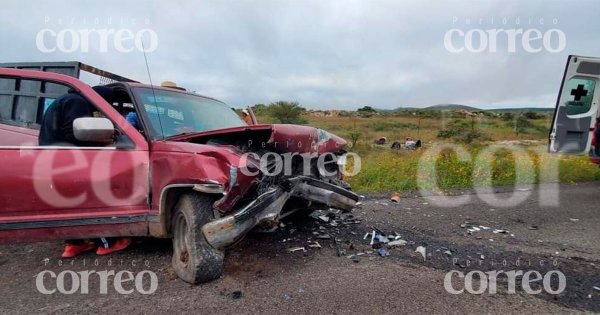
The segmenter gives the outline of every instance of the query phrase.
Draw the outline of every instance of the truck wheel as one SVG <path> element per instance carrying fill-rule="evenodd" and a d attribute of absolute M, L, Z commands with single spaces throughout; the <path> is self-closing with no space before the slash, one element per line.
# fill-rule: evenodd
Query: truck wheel
<path fill-rule="evenodd" d="M 223 274 L 223 260 L 224 256 L 223 252 L 216 249 L 208 244 L 201 230 L 202 226 L 211 221 L 214 215 L 212 205 L 214 200 L 207 196 L 193 193 L 189 193 L 181 196 L 176 206 L 172 220 L 173 250 L 172 265 L 177 275 L 183 280 L 189 283 L 196 284 L 217 279 Z"/>

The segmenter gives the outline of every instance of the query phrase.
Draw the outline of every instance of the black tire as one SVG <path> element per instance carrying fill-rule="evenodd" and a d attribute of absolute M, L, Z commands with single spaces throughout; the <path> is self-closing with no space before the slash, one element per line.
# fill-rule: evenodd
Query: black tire
<path fill-rule="evenodd" d="M 171 229 L 173 236 L 173 250 L 172 265 L 177 276 L 187 282 L 193 284 L 197 284 L 217 279 L 223 274 L 223 265 L 224 253 L 214 248 L 208 244 L 201 230 L 204 224 L 208 223 L 214 218 L 214 214 L 212 206 L 214 200 L 208 196 L 195 193 L 189 193 L 181 196 L 174 210 L 174 214 L 172 218 Z"/>

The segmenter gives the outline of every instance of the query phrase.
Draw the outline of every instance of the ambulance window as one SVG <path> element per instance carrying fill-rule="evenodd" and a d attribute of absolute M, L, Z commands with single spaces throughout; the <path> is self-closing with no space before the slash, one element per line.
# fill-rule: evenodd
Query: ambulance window
<path fill-rule="evenodd" d="M 564 92 L 566 95 L 566 100 L 565 104 L 567 108 L 567 115 L 576 115 L 588 113 L 592 105 L 596 82 L 592 79 L 574 77 L 570 79 L 565 86 Z"/>

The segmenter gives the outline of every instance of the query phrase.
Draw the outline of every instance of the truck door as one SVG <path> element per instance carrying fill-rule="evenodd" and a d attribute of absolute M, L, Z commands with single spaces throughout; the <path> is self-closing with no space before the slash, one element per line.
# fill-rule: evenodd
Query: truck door
<path fill-rule="evenodd" d="M 145 235 L 147 231 L 148 195 L 148 145 L 143 136 L 101 97 L 88 86 L 77 79 L 52 73 L 0 68 L 0 125 L 5 125 L 0 130 L 0 211 L 0 241 L 6 242 L 82 238 L 109 236 Z M 95 106 L 99 114 L 111 120 L 123 142 L 100 146 L 38 146 L 37 141 L 37 129 L 45 109 L 56 95 L 52 94 L 52 90 L 76 91 Z"/>
<path fill-rule="evenodd" d="M 600 58 L 569 56 L 558 96 L 549 142 L 549 153 L 585 154 L 591 150 L 592 133 L 598 114 L 598 102 L 600 95 L 600 89 L 598 85 L 600 78 Z"/>

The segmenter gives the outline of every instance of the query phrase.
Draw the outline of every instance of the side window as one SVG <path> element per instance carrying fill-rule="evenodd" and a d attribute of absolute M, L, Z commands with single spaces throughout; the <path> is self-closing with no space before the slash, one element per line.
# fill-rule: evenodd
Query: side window
<path fill-rule="evenodd" d="M 35 80 L 4 78 L 0 78 L 0 123 L 33 129 L 39 129 L 43 113 L 54 100 L 61 95 L 67 93 L 69 89 L 68 86 L 54 83 Z"/>
<path fill-rule="evenodd" d="M 564 99 L 566 99 L 567 115 L 576 115 L 588 113 L 592 107 L 596 81 L 593 79 L 575 77 L 568 80 L 563 91 Z"/>

